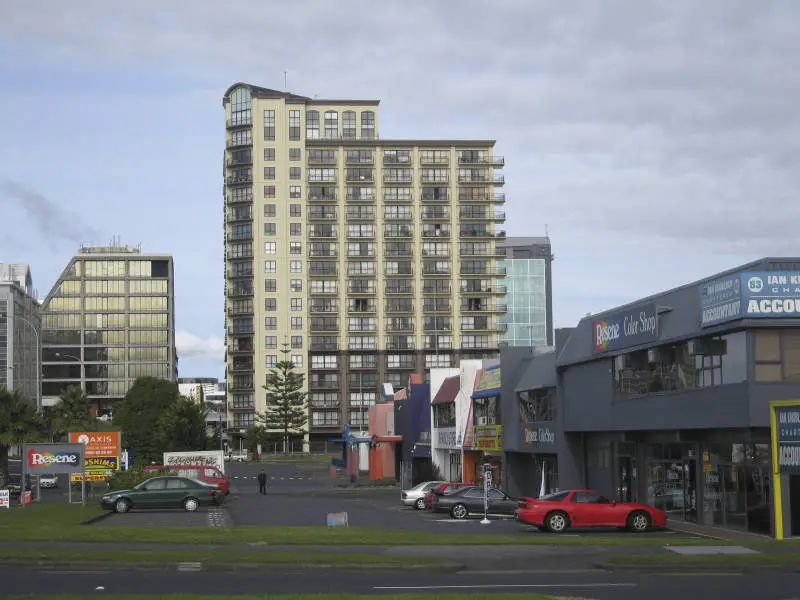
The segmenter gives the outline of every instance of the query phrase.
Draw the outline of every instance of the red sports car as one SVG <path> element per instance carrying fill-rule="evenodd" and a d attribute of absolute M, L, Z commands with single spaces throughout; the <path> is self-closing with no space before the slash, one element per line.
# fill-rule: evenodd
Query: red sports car
<path fill-rule="evenodd" d="M 608 498 L 593 490 L 566 490 L 557 492 L 538 498 L 522 498 L 515 512 L 515 518 L 521 522 L 539 527 L 555 533 L 560 533 L 571 527 L 614 527 L 625 528 L 637 532 L 642 532 L 654 527 L 666 527 L 666 515 L 664 511 L 647 505 L 635 503 L 622 503 Z"/>

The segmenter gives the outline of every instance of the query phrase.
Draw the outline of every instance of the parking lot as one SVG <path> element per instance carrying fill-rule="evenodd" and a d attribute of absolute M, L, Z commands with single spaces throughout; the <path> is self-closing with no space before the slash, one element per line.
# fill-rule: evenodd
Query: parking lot
<path fill-rule="evenodd" d="M 182 511 L 137 511 L 120 515 L 115 514 L 102 521 L 102 525 L 214 527 L 245 526 L 326 526 L 328 513 L 347 512 L 350 526 L 395 529 L 428 533 L 471 534 L 500 534 L 546 536 L 553 535 L 517 523 L 512 519 L 492 519 L 491 525 L 481 525 L 479 516 L 462 521 L 451 519 L 448 514 L 414 510 L 401 505 L 399 488 L 357 488 L 341 487 L 331 480 L 328 467 L 323 464 L 274 463 L 263 465 L 243 463 L 226 465 L 226 471 L 231 479 L 231 492 L 223 508 L 202 509 L 196 513 L 186 513 Z M 571 531 L 559 536 L 587 536 L 634 535 L 626 532 L 603 530 Z M 690 537 L 686 534 L 667 530 L 650 532 L 642 535 L 663 537 L 666 541 Z M 262 467 L 268 473 L 267 495 L 258 494 L 257 474 Z"/>

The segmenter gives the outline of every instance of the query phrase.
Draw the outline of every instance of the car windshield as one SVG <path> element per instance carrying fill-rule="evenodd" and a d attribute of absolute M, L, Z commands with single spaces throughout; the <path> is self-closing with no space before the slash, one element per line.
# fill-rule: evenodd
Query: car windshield
<path fill-rule="evenodd" d="M 570 492 L 569 490 L 565 491 L 554 492 L 538 498 L 538 500 L 543 501 L 560 501 L 566 499 Z"/>

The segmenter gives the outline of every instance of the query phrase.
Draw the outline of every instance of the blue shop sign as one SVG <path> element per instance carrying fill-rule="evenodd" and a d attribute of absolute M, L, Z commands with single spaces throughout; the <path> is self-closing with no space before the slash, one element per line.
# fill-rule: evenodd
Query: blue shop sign
<path fill-rule="evenodd" d="M 743 318 L 800 318 L 800 271 L 794 271 L 746 272 L 741 275 L 742 303 Z"/>
<path fill-rule="evenodd" d="M 703 284 L 699 286 L 701 314 L 701 327 L 707 327 L 742 318 L 741 293 L 741 285 L 740 274 L 718 279 Z"/>
<path fill-rule="evenodd" d="M 658 322 L 656 305 L 652 303 L 601 317 L 593 321 L 593 348 L 595 353 L 605 352 L 642 344 L 658 340 Z"/>

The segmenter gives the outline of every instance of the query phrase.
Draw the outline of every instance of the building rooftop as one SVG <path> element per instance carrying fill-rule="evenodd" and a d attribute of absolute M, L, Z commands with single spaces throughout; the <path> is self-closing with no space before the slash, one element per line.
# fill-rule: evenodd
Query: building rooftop
<path fill-rule="evenodd" d="M 36 291 L 33 287 L 32 277 L 30 267 L 28 264 L 19 263 L 15 264 L 0 263 L 0 284 L 5 283 L 16 285 L 26 292 L 30 296 L 36 297 Z"/>
<path fill-rule="evenodd" d="M 497 247 L 511 247 L 520 246 L 543 245 L 551 245 L 550 237 L 543 236 L 541 237 L 508 237 L 503 240 L 497 242 Z"/>
<path fill-rule="evenodd" d="M 225 92 L 223 98 L 223 107 L 226 102 L 231 92 L 236 88 L 242 86 L 249 88 L 252 96 L 262 98 L 282 98 L 290 102 L 301 103 L 332 104 L 362 104 L 377 105 L 381 100 L 331 99 L 313 98 L 305 96 L 254 85 L 243 82 L 237 82 L 229 87 Z"/>

